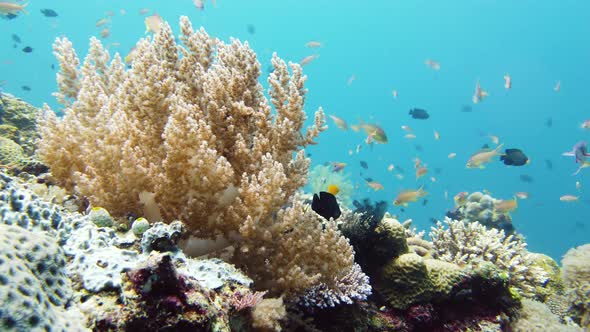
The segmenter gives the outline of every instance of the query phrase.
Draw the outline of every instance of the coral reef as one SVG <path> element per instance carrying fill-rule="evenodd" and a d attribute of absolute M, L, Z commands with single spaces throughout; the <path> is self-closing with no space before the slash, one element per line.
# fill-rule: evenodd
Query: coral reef
<path fill-rule="evenodd" d="M 586 244 L 575 248 L 570 249 L 564 256 L 562 260 L 562 274 L 567 296 L 572 306 L 569 312 L 584 329 L 590 329 L 590 244 Z"/>
<path fill-rule="evenodd" d="M 84 331 L 83 325 L 79 325 L 80 317 L 73 311 L 66 311 L 66 306 L 72 295 L 71 283 L 65 272 L 66 258 L 61 248 L 56 244 L 54 239 L 42 233 L 34 233 L 16 225 L 7 225 L 0 223 L 0 301 L 2 305 L 0 312 L 0 330 L 7 331 L 36 331 L 45 330 L 68 331 Z"/>
<path fill-rule="evenodd" d="M 259 331 L 281 331 L 281 325 L 279 321 L 285 318 L 286 312 L 282 298 L 272 298 L 268 299 L 265 299 L 255 306 L 252 312 L 252 326 Z"/>
<path fill-rule="evenodd" d="M 29 157 L 33 156 L 36 147 L 35 143 L 38 136 L 36 129 L 36 123 L 40 110 L 22 100 L 8 94 L 0 92 L 0 136 L 4 137 L 13 141 L 22 147 L 24 154 Z"/>
<path fill-rule="evenodd" d="M 456 205 L 453 210 L 447 213 L 447 217 L 456 220 L 463 220 L 469 222 L 477 222 L 490 228 L 495 228 L 504 231 L 508 236 L 514 232 L 514 227 L 512 223 L 512 219 L 509 212 L 503 212 L 495 210 L 495 206 L 500 200 L 496 199 L 489 195 L 479 192 L 475 192 L 468 195 L 465 200 L 456 200 Z"/>
<path fill-rule="evenodd" d="M 516 332 L 547 331 L 580 332 L 585 330 L 574 324 L 565 324 L 561 323 L 559 317 L 553 314 L 546 305 L 537 301 L 529 299 L 523 299 L 522 304 L 522 309 L 518 319 L 514 322 L 510 324 L 511 331 Z"/>
<path fill-rule="evenodd" d="M 317 193 L 321 191 L 327 191 L 328 185 L 335 185 L 339 187 L 339 192 L 336 196 L 339 202 L 345 207 L 351 207 L 354 186 L 349 174 L 342 171 L 340 172 L 333 172 L 331 166 L 327 165 L 316 165 L 309 173 L 307 185 L 311 193 Z"/>
<path fill-rule="evenodd" d="M 321 219 L 296 197 L 295 193 L 306 181 L 309 164 L 302 148 L 309 144 L 324 130 L 324 115 L 321 109 L 315 113 L 314 125 L 302 133 L 304 122 L 305 77 L 299 64 L 287 64 L 275 55 L 272 60 L 274 70 L 268 78 L 270 101 L 266 99 L 259 81 L 260 65 L 248 44 L 233 40 L 229 45 L 208 36 L 203 29 L 194 31 L 188 18 L 182 16 L 180 23 L 182 44 L 177 44 L 169 25 L 165 24 L 153 39 L 141 39 L 136 46 L 136 55 L 128 71 L 118 54 L 109 64 L 110 56 L 98 39 L 91 38 L 89 54 L 82 65 L 69 41 L 65 38 L 56 40 L 54 48 L 61 70 L 58 76 L 58 99 L 65 107 L 63 119 L 58 119 L 47 106 L 39 124 L 40 139 L 38 155 L 50 166 L 53 176 L 65 187 L 88 197 L 93 206 L 103 206 L 116 217 L 131 213 L 142 215 L 152 222 L 181 220 L 194 236 L 213 239 L 222 235 L 235 246 L 233 261 L 258 282 L 257 286 L 277 293 L 299 293 L 322 283 L 329 285 L 345 276 L 353 265 L 353 250 L 334 225 L 323 225 Z"/>
<path fill-rule="evenodd" d="M 526 243 L 510 235 L 506 236 L 503 230 L 489 229 L 477 222 L 451 220 L 446 216 L 445 221 L 446 229 L 442 223 L 438 222 L 436 227 L 432 227 L 430 234 L 434 249 L 434 257 L 440 260 L 457 264 L 461 266 L 468 266 L 475 267 L 484 262 L 491 262 L 508 275 L 510 285 L 516 289 L 522 295 L 528 297 L 535 297 L 537 293 L 537 287 L 544 286 L 548 280 L 548 273 L 540 267 L 534 264 L 535 257 L 526 250 Z"/>

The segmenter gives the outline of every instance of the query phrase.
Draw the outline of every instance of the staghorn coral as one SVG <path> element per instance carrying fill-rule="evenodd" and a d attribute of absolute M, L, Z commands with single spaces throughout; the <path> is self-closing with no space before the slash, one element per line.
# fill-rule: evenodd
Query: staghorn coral
<path fill-rule="evenodd" d="M 564 256 L 562 260 L 562 271 L 563 281 L 566 288 L 566 295 L 572 304 L 569 312 L 579 321 L 581 326 L 587 329 L 590 329 L 590 244 L 586 244 L 575 248 L 570 249 Z"/>
<path fill-rule="evenodd" d="M 442 223 L 438 222 L 436 227 L 432 227 L 430 234 L 433 243 L 434 257 L 440 260 L 454 263 L 459 265 L 476 267 L 483 262 L 490 262 L 508 274 L 510 285 L 516 288 L 519 293 L 527 297 L 536 297 L 536 287 L 544 286 L 548 279 L 548 273 L 540 267 L 534 264 L 535 257 L 526 250 L 526 243 L 510 235 L 506 237 L 503 230 L 489 229 L 477 222 L 457 221 L 445 217 L 445 223 L 448 228 L 444 228 Z"/>
<path fill-rule="evenodd" d="M 94 206 L 102 206 L 116 216 L 128 213 L 143 214 L 149 219 L 182 220 L 195 236 L 205 238 L 226 237 L 236 246 L 234 261 L 259 282 L 258 286 L 281 293 L 300 292 L 322 283 L 329 285 L 345 275 L 353 263 L 353 249 L 332 224 L 323 225 L 320 218 L 294 194 L 306 181 L 309 164 L 301 148 L 309 144 L 324 130 L 324 115 L 321 109 L 316 112 L 313 126 L 301 132 L 306 117 L 303 109 L 306 79 L 299 64 L 287 64 L 274 54 L 272 61 L 274 70 L 268 78 L 270 103 L 265 97 L 259 81 L 260 65 L 248 44 L 233 40 L 229 45 L 208 36 L 203 29 L 195 32 L 188 18 L 180 17 L 182 45 L 177 45 L 168 23 L 152 39 L 142 39 L 136 44 L 137 55 L 128 71 L 117 53 L 112 60 L 98 39 L 91 38 L 89 54 L 79 69 L 80 62 L 70 42 L 65 38 L 55 40 L 54 51 L 60 63 L 57 99 L 66 106 L 64 118 L 59 120 L 47 106 L 39 123 L 40 139 L 38 154 L 51 168 L 53 175 L 63 186 L 87 197 Z"/>

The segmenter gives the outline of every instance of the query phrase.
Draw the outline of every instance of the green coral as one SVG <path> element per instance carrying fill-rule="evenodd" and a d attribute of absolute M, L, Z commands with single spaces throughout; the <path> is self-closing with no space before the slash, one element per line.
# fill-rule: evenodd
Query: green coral
<path fill-rule="evenodd" d="M 388 261 L 403 254 L 408 252 L 408 246 L 406 240 L 405 227 L 398 221 L 387 214 L 380 222 L 375 229 L 375 235 L 373 245 L 374 252 L 376 260 Z"/>
<path fill-rule="evenodd" d="M 350 178 L 350 175 L 342 171 L 338 172 L 333 172 L 331 166 L 325 165 L 316 165 L 310 173 L 308 179 L 308 186 L 312 193 L 317 193 L 321 191 L 327 191 L 328 186 L 332 184 L 338 186 L 340 191 L 336 196 L 340 202 L 346 206 L 351 206 L 354 186 Z"/>
<path fill-rule="evenodd" d="M 39 112 L 39 110 L 26 102 L 9 94 L 0 93 L 0 124 L 5 126 L 0 130 L 1 136 L 12 139 L 22 147 L 27 156 L 33 156 L 35 149 L 35 141 L 38 136 L 36 130 L 36 123 Z M 17 128 L 16 136 L 13 128 Z M 4 133 L 8 134 L 5 137 Z"/>
<path fill-rule="evenodd" d="M 538 298 L 541 302 L 546 302 L 550 296 L 557 294 L 563 294 L 564 290 L 564 287 L 561 275 L 561 270 L 557 262 L 550 257 L 546 255 L 538 253 L 531 253 L 533 260 L 533 265 L 538 267 L 542 269 L 547 273 L 548 281 L 543 285 L 537 285 L 536 290 L 536 294 Z"/>
<path fill-rule="evenodd" d="M 454 264 L 431 259 L 424 259 L 420 256 L 414 253 L 406 253 L 391 261 L 383 268 L 375 286 L 392 307 L 399 309 L 404 309 L 414 303 L 423 302 L 428 302 L 434 299 L 440 300 L 446 297 L 450 292 L 455 284 L 456 286 L 466 275 L 460 267 Z"/>
<path fill-rule="evenodd" d="M 14 166 L 22 164 L 26 157 L 23 148 L 18 144 L 12 140 L 4 137 L 0 137 L 0 164 L 3 166 Z"/>

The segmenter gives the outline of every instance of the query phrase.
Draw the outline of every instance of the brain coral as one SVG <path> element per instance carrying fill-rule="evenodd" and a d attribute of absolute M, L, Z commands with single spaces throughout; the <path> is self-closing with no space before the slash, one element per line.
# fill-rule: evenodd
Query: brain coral
<path fill-rule="evenodd" d="M 35 331 L 39 330 L 56 331 L 72 331 L 83 330 L 78 324 L 79 320 L 69 319 L 65 309 L 66 302 L 70 299 L 72 291 L 70 285 L 70 281 L 63 270 L 66 262 L 63 251 L 55 243 L 53 239 L 45 235 L 30 232 L 20 227 L 12 225 L 0 224 L 0 297 L 2 308 L 0 312 L 0 331 Z"/>

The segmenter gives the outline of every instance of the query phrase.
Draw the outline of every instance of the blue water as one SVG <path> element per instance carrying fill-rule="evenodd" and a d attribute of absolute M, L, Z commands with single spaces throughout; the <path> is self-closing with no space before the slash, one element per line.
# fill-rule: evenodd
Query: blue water
<path fill-rule="evenodd" d="M 265 73 L 273 51 L 285 59 L 297 62 L 311 54 L 320 55 L 303 70 L 309 77 L 306 110 L 310 116 L 321 105 L 328 114 L 338 115 L 353 124 L 360 118 L 381 125 L 389 137 L 389 143 L 371 148 L 364 143 L 365 134 L 338 130 L 333 124 L 309 150 L 314 165 L 335 161 L 347 162 L 346 169 L 358 185 L 355 197 L 389 201 L 391 211 L 402 219 L 411 218 L 419 228 L 431 227 L 430 218 L 440 218 L 453 206 L 452 197 L 459 191 L 489 190 L 496 198 L 512 198 L 516 191 L 528 191 L 531 199 L 521 200 L 513 218 L 516 229 L 526 236 L 531 250 L 547 253 L 558 260 L 568 248 L 590 241 L 590 168 L 576 176 L 571 175 L 577 167 L 573 159 L 560 156 L 579 140 L 590 140 L 590 133 L 580 129 L 580 123 L 590 116 L 587 96 L 590 85 L 590 1 L 427 1 L 377 0 L 373 1 L 277 0 L 240 1 L 218 0 L 216 6 L 206 0 L 204 11 L 196 10 L 191 0 L 151 1 L 32 1 L 26 9 L 31 13 L 12 20 L 0 19 L 0 83 L 3 89 L 39 106 L 45 103 L 58 107 L 50 93 L 56 90 L 52 41 L 59 36 L 67 36 L 74 44 L 80 56 L 85 56 L 89 37 L 101 32 L 94 24 L 109 11 L 116 13 L 109 25 L 111 35 L 102 42 L 122 44 L 109 48 L 125 55 L 146 30 L 139 8 L 148 8 L 170 22 L 177 34 L 179 15 L 188 15 L 195 26 L 203 25 L 208 33 L 227 42 L 231 36 L 248 41 L 258 55 Z M 521 148 L 532 160 L 529 166 L 510 168 L 496 161 L 483 170 L 464 168 L 468 157 L 489 141 L 489 134 L 498 136 L 505 147 Z M 429 195 L 425 206 L 420 202 L 411 204 L 404 212 L 390 204 L 400 190 L 417 187 L 424 182 Z M 415 181 L 412 160 L 417 156 L 429 166 L 430 173 L 419 182 Z M 471 99 L 477 79 L 491 95 L 480 104 L 473 105 Z M 407 111 L 414 107 L 426 108 L 432 117 L 425 121 L 411 119 Z M 385 190 L 373 193 L 366 185 L 360 173 L 384 184 Z M 405 169 L 404 178 L 400 180 L 386 168 L 392 163 Z M 580 195 L 578 203 L 561 203 L 559 197 L 565 194 Z M 435 72 L 423 63 L 427 58 L 441 62 L 441 69 Z M 413 128 L 417 139 L 405 139 L 401 124 Z M 39 13 L 42 8 L 55 9 L 60 17 L 48 18 Z M 507 72 L 512 76 L 513 88 L 505 91 L 503 77 Z M 312 40 L 323 42 L 323 48 L 307 49 L 304 44 Z M 521 174 L 531 175 L 535 182 L 526 184 L 518 179 Z M 12 33 L 22 38 L 22 43 L 13 49 Z M 348 155 L 359 143 L 363 145 L 360 154 Z M 472 105 L 473 113 L 460 112 L 462 105 Z M 364 171 L 359 165 L 360 160 L 366 161 L 370 168 Z M 558 79 L 561 83 L 561 92 L 552 91 Z M 33 53 L 22 53 L 24 46 L 33 46 Z M 440 132 L 440 140 L 434 141 L 433 130 Z M 457 152 L 455 160 L 446 158 L 450 152 Z M 393 88 L 400 92 L 397 100 L 392 97 Z M 582 192 L 577 192 L 575 181 L 581 182 Z M 353 75 L 357 78 L 349 86 L 346 81 Z M 32 88 L 30 92 L 20 90 L 24 84 Z M 554 124 L 549 129 L 545 124 L 550 117 Z M 551 160 L 553 168 L 548 170 L 545 160 Z M 256 30 L 253 34 L 248 31 L 249 24 Z M 450 199 L 443 198 L 446 190 Z"/>

